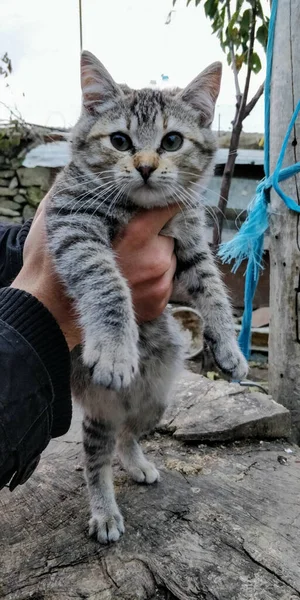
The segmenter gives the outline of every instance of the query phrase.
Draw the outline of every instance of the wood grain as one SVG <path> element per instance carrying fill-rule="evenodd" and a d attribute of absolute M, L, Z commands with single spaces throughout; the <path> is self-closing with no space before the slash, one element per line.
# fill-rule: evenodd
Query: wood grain
<path fill-rule="evenodd" d="M 162 481 L 154 486 L 140 486 L 128 480 L 127 475 L 115 464 L 117 498 L 125 518 L 126 532 L 119 544 L 109 547 L 101 547 L 87 535 L 88 504 L 81 464 L 80 415 L 76 411 L 72 428 L 65 437 L 51 443 L 36 472 L 28 482 L 13 493 L 5 490 L 0 497 L 0 555 L 1 571 L 0 598 L 7 600 L 72 600 L 77 599 L 100 600 L 168 600 L 295 600 L 300 597 L 300 541 L 299 537 L 300 515 L 300 450 L 295 446 L 292 454 L 286 454 L 287 442 L 242 442 L 222 447 L 186 445 L 170 436 L 157 433 L 144 442 L 146 454 L 160 466 Z"/>

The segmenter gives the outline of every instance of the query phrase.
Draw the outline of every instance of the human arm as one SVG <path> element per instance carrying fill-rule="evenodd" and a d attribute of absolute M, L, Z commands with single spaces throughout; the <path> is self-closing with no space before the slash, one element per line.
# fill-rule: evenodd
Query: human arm
<path fill-rule="evenodd" d="M 64 434 L 69 429 L 71 418 L 70 370 L 69 350 L 59 326 L 49 311 L 33 296 L 27 292 L 13 288 L 2 288 L 0 292 L 0 357 L 1 375 L 0 398 L 0 488 L 10 481 L 10 489 L 25 481 L 36 467 L 39 457 L 51 438 Z"/>
<path fill-rule="evenodd" d="M 0 291 L 4 304 L 0 305 L 0 366 L 4 365 L 0 398 L 0 487 L 9 481 L 13 474 L 17 473 L 11 487 L 25 480 L 24 475 L 30 475 L 42 450 L 46 447 L 51 437 L 65 433 L 70 424 L 71 410 L 69 379 L 70 370 L 69 350 L 81 341 L 81 333 L 76 321 L 72 306 L 55 274 L 47 251 L 44 227 L 44 206 L 42 206 L 31 228 L 24 248 L 24 264 L 11 286 Z M 120 267 L 131 288 L 136 315 L 140 321 L 153 319 L 163 310 L 170 296 L 175 268 L 172 240 L 158 235 L 165 223 L 175 213 L 154 210 L 153 214 L 141 215 L 133 221 L 115 243 L 114 247 Z M 2 245 L 0 263 L 7 258 L 3 254 L 6 247 Z M 5 284 L 9 283 L 10 271 L 6 269 Z M 24 304 L 29 308 L 24 318 Z M 16 255 L 20 255 L 20 251 L 14 244 Z"/>

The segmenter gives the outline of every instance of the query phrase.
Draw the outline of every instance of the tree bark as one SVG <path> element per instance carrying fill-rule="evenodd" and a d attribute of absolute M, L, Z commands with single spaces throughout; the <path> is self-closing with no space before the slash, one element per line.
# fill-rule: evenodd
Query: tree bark
<path fill-rule="evenodd" d="M 300 344 L 297 340 L 297 297 L 300 312 L 300 295 L 295 290 L 299 285 L 300 259 L 300 231 L 298 214 L 288 209 L 278 195 L 273 190 L 271 194 L 270 243 L 270 308 L 271 316 L 269 346 L 269 378 L 270 392 L 275 400 L 289 408 L 292 414 L 294 437 L 300 443 Z M 270 137 L 271 141 L 270 154 L 270 173 L 274 170 L 288 125 L 297 102 L 300 97 L 300 5 L 299 0 L 279 0 L 277 14 L 273 58 L 273 67 L 271 93 Z M 291 165 L 300 160 L 300 154 L 297 144 L 297 138 L 300 133 L 299 118 L 286 150 L 284 166 Z M 281 184 L 283 190 L 299 204 L 299 180 L 295 177 Z"/>
<path fill-rule="evenodd" d="M 255 36 L 256 22 L 256 11 L 254 5 L 252 9 L 251 25 L 249 39 L 249 45 L 247 63 L 247 71 L 245 84 L 243 94 L 237 97 L 236 111 L 234 119 L 229 151 L 227 161 L 224 169 L 221 186 L 218 207 L 219 208 L 217 220 L 215 223 L 213 233 L 213 250 L 216 252 L 221 241 L 222 235 L 222 230 L 225 210 L 227 206 L 230 188 L 234 170 L 242 127 L 244 119 L 248 116 L 258 100 L 254 100 L 257 95 L 247 104 L 251 75 L 252 71 L 251 66 L 251 57 L 253 52 Z M 233 68 L 235 79 L 237 75 L 235 65 L 235 59 L 233 56 Z M 238 95 L 239 88 L 236 83 L 236 90 Z M 246 113 L 247 108 L 248 112 Z M 230 17 L 230 9 L 229 14 Z"/>
<path fill-rule="evenodd" d="M 0 600 L 300 600 L 299 473 L 300 449 L 293 445 L 291 455 L 286 455 L 287 442 L 278 441 L 241 441 L 237 444 L 206 445 L 193 442 L 189 445 L 175 438 L 181 421 L 176 408 L 177 404 L 187 427 L 189 413 L 193 411 L 189 425 L 193 427 L 194 417 L 201 423 L 202 399 L 206 398 L 206 417 L 210 411 L 208 396 L 214 399 L 215 411 L 222 403 L 224 412 L 211 411 L 210 428 L 234 425 L 233 437 L 240 432 L 238 415 L 249 423 L 246 433 L 254 433 L 253 420 L 262 419 L 258 440 L 267 435 L 266 416 L 250 404 L 250 411 L 239 407 L 239 389 L 237 385 L 184 374 L 177 389 L 174 409 L 175 437 L 169 420 L 168 434 L 149 437 L 143 443 L 147 456 L 157 464 L 162 474 L 161 481 L 151 487 L 133 483 L 115 461 L 114 476 L 118 503 L 125 518 L 126 533 L 118 543 L 101 546 L 86 533 L 89 514 L 86 488 L 82 471 L 81 412 L 75 407 L 71 428 L 66 435 L 51 441 L 32 477 L 12 494 L 4 488 L 0 496 L 0 525 L 1 571 Z M 247 407 L 247 398 L 260 397 L 274 411 L 272 400 L 266 396 L 246 391 L 244 387 L 241 394 Z M 232 402 L 238 411 L 232 421 Z"/>
<path fill-rule="evenodd" d="M 248 117 L 250 113 L 256 105 L 258 101 L 264 92 L 264 86 L 265 84 L 264 83 L 260 85 L 257 91 L 250 101 L 248 103 L 245 108 L 244 117 L 244 119 Z"/>
<path fill-rule="evenodd" d="M 223 222 L 228 200 L 231 183 L 234 170 L 238 147 L 239 147 L 239 142 L 242 129 L 242 122 L 235 124 L 234 123 L 231 138 L 227 161 L 224 170 L 222 178 L 218 207 L 219 208 L 213 230 L 213 248 L 216 252 L 221 241 L 221 238 Z M 238 109 L 237 107 L 236 117 L 238 113 Z"/>

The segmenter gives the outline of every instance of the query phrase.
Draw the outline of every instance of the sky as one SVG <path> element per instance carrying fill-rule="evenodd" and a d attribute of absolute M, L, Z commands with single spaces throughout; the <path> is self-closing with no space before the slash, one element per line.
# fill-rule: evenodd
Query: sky
<path fill-rule="evenodd" d="M 220 48 L 218 40 L 211 32 L 210 22 L 204 15 L 202 4 L 196 8 L 191 4 L 187 9 L 185 0 L 178 0 L 169 25 L 164 24 L 172 7 L 172 0 L 82 0 L 83 26 L 83 47 L 96 54 L 117 81 L 139 88 L 147 85 L 154 80 L 160 85 L 184 86 L 213 61 L 221 60 L 224 67 L 221 92 L 217 103 L 214 127 L 218 127 L 219 119 L 221 130 L 229 130 L 234 111 L 235 94 L 232 70 L 226 65 L 226 58 Z M 27 122 L 56 127 L 71 127 L 79 116 L 81 95 L 80 91 L 79 60 L 80 53 L 78 0 L 0 0 L 0 57 L 7 51 L 12 60 L 13 73 L 8 80 L 0 79 L 0 118 L 6 118 L 8 113 L 3 103 L 19 113 Z M 263 131 L 263 103 L 262 98 L 251 115 L 244 122 L 245 131 Z M 250 92 L 254 93 L 264 79 L 264 67 L 260 74 L 253 76 Z M 162 83 L 161 74 L 169 76 L 169 83 Z"/>

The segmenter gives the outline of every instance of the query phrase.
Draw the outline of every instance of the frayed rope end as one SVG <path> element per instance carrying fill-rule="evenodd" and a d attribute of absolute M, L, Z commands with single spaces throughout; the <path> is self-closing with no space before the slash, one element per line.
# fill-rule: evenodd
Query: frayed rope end
<path fill-rule="evenodd" d="M 256 277 L 258 272 L 261 267 L 261 238 L 268 228 L 268 212 L 264 182 L 261 182 L 257 189 L 257 193 L 253 201 L 249 207 L 247 219 L 233 239 L 221 245 L 217 254 L 221 259 L 223 263 L 229 263 L 235 261 L 231 271 L 235 273 L 243 261 L 247 259 L 251 262 L 254 267 Z"/>

